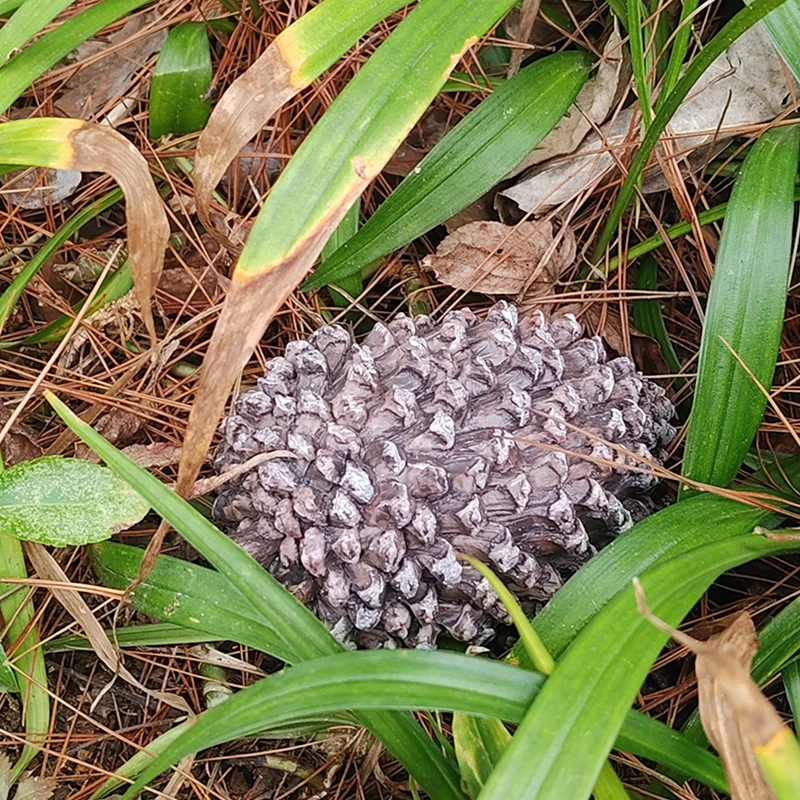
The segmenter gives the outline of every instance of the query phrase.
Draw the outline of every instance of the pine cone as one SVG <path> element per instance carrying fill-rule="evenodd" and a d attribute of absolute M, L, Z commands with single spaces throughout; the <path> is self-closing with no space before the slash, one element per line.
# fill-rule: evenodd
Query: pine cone
<path fill-rule="evenodd" d="M 560 574 L 573 570 L 593 552 L 588 533 L 620 533 L 633 523 L 625 501 L 634 506 L 653 484 L 651 476 L 623 469 L 636 461 L 605 444 L 615 442 L 637 455 L 656 460 L 675 433 L 669 422 L 674 410 L 661 389 L 643 378 L 627 357 L 607 361 L 600 338 L 585 338 L 574 315 L 549 319 L 539 312 L 519 321 L 516 308 L 501 301 L 480 321 L 470 310 L 452 311 L 437 325 L 428 318 L 399 316 L 386 325 L 378 323 L 359 346 L 342 327 L 324 326 L 307 341 L 291 342 L 282 357 L 270 359 L 257 387 L 237 397 L 234 415 L 225 420 L 215 466 L 221 471 L 263 452 L 286 448 L 297 457 L 272 459 L 224 486 L 214 505 L 214 516 L 229 526 L 231 536 L 317 613 L 340 639 L 362 645 L 433 647 L 441 630 L 462 641 L 484 643 L 508 617 L 494 592 L 475 569 L 458 561 L 457 553 L 469 554 L 487 563 L 528 608 L 549 598 L 561 584 Z M 613 462 L 618 469 L 540 446 L 536 443 Z"/>

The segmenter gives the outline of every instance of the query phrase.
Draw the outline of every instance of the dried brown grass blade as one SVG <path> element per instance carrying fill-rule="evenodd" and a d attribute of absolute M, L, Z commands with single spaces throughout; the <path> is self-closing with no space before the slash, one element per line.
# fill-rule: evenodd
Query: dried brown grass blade
<path fill-rule="evenodd" d="M 297 94 L 304 84 L 298 81 L 293 82 L 291 68 L 281 52 L 281 41 L 279 36 L 248 70 L 236 79 L 219 101 L 198 141 L 196 162 L 193 175 L 198 216 L 206 230 L 212 233 L 216 230 L 210 219 L 210 206 L 214 190 L 230 164 L 246 143 L 257 134 L 264 124 L 285 103 Z"/>
<path fill-rule="evenodd" d="M 161 198 L 152 179 L 146 162 L 136 148 L 123 136 L 110 128 L 87 124 L 75 130 L 69 137 L 72 148 L 71 169 L 88 172 L 102 170 L 109 173 L 122 188 L 126 199 L 129 256 L 134 279 L 134 288 L 148 332 L 154 344 L 156 338 L 152 307 L 153 298 L 163 267 L 164 255 L 169 239 L 169 225 Z"/>
<path fill-rule="evenodd" d="M 758 649 L 758 635 L 748 612 L 738 614 L 726 629 L 702 642 L 673 628 L 647 610 L 641 586 L 636 580 L 637 600 L 641 613 L 652 623 L 695 654 L 701 720 L 708 739 L 720 754 L 729 784 L 732 800 L 775 800 L 775 796 L 757 761 L 755 747 L 762 747 L 787 731 L 777 711 L 760 691 L 750 674 L 752 661 Z"/>

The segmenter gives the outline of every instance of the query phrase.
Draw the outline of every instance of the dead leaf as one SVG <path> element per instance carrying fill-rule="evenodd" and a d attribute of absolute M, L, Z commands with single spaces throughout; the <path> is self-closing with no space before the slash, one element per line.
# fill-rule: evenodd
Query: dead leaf
<path fill-rule="evenodd" d="M 752 661 L 758 649 L 758 636 L 751 618 L 747 612 L 740 613 L 724 631 L 702 642 L 673 628 L 655 616 L 647 609 L 640 583 L 635 579 L 637 599 L 641 613 L 656 626 L 695 654 L 700 716 L 706 735 L 721 757 L 733 800 L 775 800 L 775 796 L 757 761 L 755 748 L 762 748 L 789 733 L 776 710 L 759 689 L 750 674 Z"/>
<path fill-rule="evenodd" d="M 120 446 L 130 442 L 133 437 L 143 428 L 144 422 L 142 418 L 130 412 L 115 410 L 101 416 L 95 425 L 95 430 L 111 443 Z M 86 444 L 76 444 L 76 457 L 90 460 L 99 463 L 99 457 Z"/>
<path fill-rule="evenodd" d="M 24 461 L 32 460 L 42 455 L 42 450 L 25 431 L 21 425 L 15 423 L 3 440 L 0 449 L 4 466 L 9 467 Z M 5 406 L 0 404 L 0 428 L 4 427 L 12 414 Z"/>
<path fill-rule="evenodd" d="M 619 97 L 623 67 L 625 63 L 619 32 L 615 27 L 606 44 L 595 76 L 584 84 L 574 103 L 567 112 L 564 117 L 531 154 L 525 158 L 511 174 L 516 175 L 535 165 L 556 157 L 573 153 L 594 127 L 598 127 L 605 122 Z"/>
<path fill-rule="evenodd" d="M 667 133 L 676 136 L 671 148 L 681 155 L 682 172 L 687 173 L 700 165 L 742 127 L 771 121 L 786 110 L 795 94 L 795 86 L 769 37 L 757 24 L 739 38 L 707 69 L 671 120 Z M 574 199 L 582 193 L 588 195 L 607 180 L 616 169 L 614 154 L 621 155 L 627 143 L 638 141 L 638 119 L 635 108 L 628 108 L 601 129 L 601 136 L 591 132 L 571 158 L 547 162 L 537 167 L 516 185 L 501 192 L 501 196 L 512 201 L 524 212 L 540 213 Z M 669 186 L 656 164 L 646 173 L 643 188 L 644 193 L 662 191 Z M 687 154 L 695 154 L 697 158 L 687 160 Z"/>
<path fill-rule="evenodd" d="M 13 800 L 50 800 L 54 793 L 55 787 L 55 781 L 32 776 L 26 771 L 21 777 L 17 785 Z M 11 789 L 11 762 L 7 755 L 0 753 L 0 800 L 10 800 L 9 794 Z"/>
<path fill-rule="evenodd" d="M 23 171 L 8 173 L 3 179 L 3 194 L 10 206 L 32 210 L 50 207 L 71 196 L 76 190 L 82 179 L 82 173 L 74 170 L 57 170 L 42 168 L 31 168 Z"/>
<path fill-rule="evenodd" d="M 562 229 L 556 236 L 551 221 L 525 221 L 513 227 L 499 222 L 483 221 L 468 223 L 447 236 L 438 246 L 436 253 L 425 258 L 422 264 L 433 270 L 438 280 L 457 289 L 491 294 L 515 295 L 527 290 L 526 296 L 539 296 L 550 293 L 555 282 L 575 258 L 575 240 L 570 228 Z"/>
<path fill-rule="evenodd" d="M 166 467 L 178 464 L 181 457 L 182 447 L 165 443 L 152 443 L 150 444 L 134 444 L 123 448 L 122 452 L 130 458 L 139 466 L 145 469 Z"/>
<path fill-rule="evenodd" d="M 64 93 L 55 101 L 56 108 L 66 116 L 79 119 L 88 119 L 98 113 L 117 97 L 130 94 L 131 87 L 138 94 L 139 86 L 132 87 L 134 76 L 145 67 L 149 58 L 160 50 L 167 36 L 166 29 L 147 32 L 162 17 L 157 11 L 132 16 L 117 32 L 101 37 L 95 37 L 81 45 L 74 51 L 75 61 L 89 60 L 87 64 L 79 68 L 66 84 Z"/>

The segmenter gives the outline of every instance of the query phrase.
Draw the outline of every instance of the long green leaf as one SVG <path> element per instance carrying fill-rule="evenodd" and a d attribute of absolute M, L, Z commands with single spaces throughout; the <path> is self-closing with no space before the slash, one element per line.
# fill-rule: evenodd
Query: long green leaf
<path fill-rule="evenodd" d="M 129 596 L 133 607 L 150 616 L 190 629 L 215 635 L 218 639 L 235 641 L 265 652 L 289 663 L 294 663 L 300 660 L 294 649 L 269 625 L 248 600 L 220 573 L 182 560 L 160 555 L 156 565 L 141 585 Z M 133 582 L 138 574 L 143 554 L 141 549 L 111 542 L 103 542 L 91 548 L 92 562 L 98 577 L 104 585 L 118 589 L 125 589 Z"/>
<path fill-rule="evenodd" d="M 660 107 L 629 168 L 628 173 L 596 244 L 592 260 L 599 263 L 608 245 L 616 233 L 619 224 L 634 194 L 637 185 L 654 149 L 670 120 L 697 81 L 710 65 L 737 39 L 751 27 L 788 0 L 753 0 L 752 4 L 740 11 L 728 21 L 690 64 Z"/>
<path fill-rule="evenodd" d="M 16 539 L 0 532 L 0 610 L 0 619 L 9 621 L 5 634 L 8 652 L 17 671 L 17 680 L 24 709 L 23 714 L 28 739 L 12 772 L 12 780 L 16 780 L 36 755 L 48 732 L 50 723 L 50 704 L 47 689 L 47 675 L 43 653 L 38 641 L 38 627 L 33 623 L 35 612 L 26 587 L 18 585 L 2 583 L 2 578 L 26 579 L 27 575 L 21 543 Z"/>
<path fill-rule="evenodd" d="M 21 49 L 31 38 L 39 32 L 62 11 L 72 4 L 75 0 L 26 0 L 20 10 L 0 30 L 0 65 L 4 64 L 14 51 Z"/>
<path fill-rule="evenodd" d="M 341 651 L 342 647 L 330 634 L 318 619 L 254 560 L 186 501 L 163 485 L 157 479 L 115 448 L 72 413 L 61 401 L 48 392 L 49 402 L 74 433 L 95 450 L 105 462 L 143 496 L 177 531 L 251 602 L 257 611 L 300 658 L 311 659 Z M 457 773 L 411 716 L 376 712 L 360 714 L 359 720 L 375 734 L 430 794 L 444 800 L 464 800 Z"/>
<path fill-rule="evenodd" d="M 261 730 L 313 715 L 347 709 L 357 710 L 383 708 L 456 710 L 473 715 L 499 718 L 518 723 L 545 680 L 540 674 L 516 669 L 494 662 L 446 652 L 394 651 L 361 651 L 322 658 L 301 664 L 269 677 L 238 693 L 224 704 L 206 712 L 143 773 L 123 797 L 128 800 L 151 779 L 184 755 L 222 742 L 256 734 Z M 716 763 L 706 753 L 697 763 L 683 764 L 695 769 L 702 763 L 713 769 L 702 769 L 703 779 L 715 786 L 724 785 Z M 619 747 L 637 752 L 638 743 L 624 731 L 618 741 Z M 629 719 L 643 716 L 630 711 Z"/>
<path fill-rule="evenodd" d="M 558 123 L 574 100 L 587 78 L 589 62 L 585 53 L 565 52 L 546 57 L 520 71 L 513 79 L 506 81 L 469 114 L 435 146 L 378 209 L 358 233 L 324 263 L 304 284 L 303 289 L 316 288 L 360 271 L 364 266 L 408 243 L 450 217 L 477 199 L 508 174 Z"/>
<path fill-rule="evenodd" d="M 148 624 L 133 625 L 106 631 L 109 640 L 120 647 L 161 647 L 182 644 L 190 644 L 214 642 L 222 640 L 221 636 L 169 623 L 152 623 Z M 81 635 L 48 640 L 43 646 L 44 654 L 79 650 L 92 650 L 91 642 Z M 124 588 L 131 584 L 128 580 Z"/>
<path fill-rule="evenodd" d="M 590 621 L 560 658 L 556 669 L 532 704 L 480 796 L 481 800 L 555 800 L 587 798 L 644 678 L 668 637 L 638 613 L 632 585 L 618 594 Z M 653 613 L 672 624 L 678 624 L 707 588 L 724 571 L 759 557 L 800 549 L 800 542 L 776 541 L 750 534 L 703 545 L 681 556 L 655 565 L 640 577 Z"/>
<path fill-rule="evenodd" d="M 534 627 L 557 662 L 577 634 L 620 592 L 624 591 L 633 579 L 655 564 L 686 553 L 700 545 L 751 532 L 758 525 L 767 525 L 774 516 L 767 511 L 713 495 L 699 495 L 668 507 L 640 522 L 605 548 L 576 573 L 533 620 Z M 517 643 L 509 657 L 528 664 L 523 648 Z"/>
<path fill-rule="evenodd" d="M 715 265 L 701 343 L 697 382 L 684 455 L 683 472 L 687 478 L 709 484 L 726 485 L 734 478 L 759 427 L 768 400 L 733 353 L 737 354 L 765 389 L 770 388 L 780 346 L 791 262 L 795 180 L 800 146 L 800 130 L 796 125 L 773 129 L 762 135 L 746 158 L 729 203 Z"/>
<path fill-rule="evenodd" d="M 762 24 L 768 32 L 777 49 L 798 80 L 800 80 L 800 0 L 788 0 L 783 6 L 767 15 Z M 744 0 L 749 4 L 754 0 Z"/>
<path fill-rule="evenodd" d="M 211 85 L 213 70 L 207 27 L 203 22 L 185 22 L 171 30 L 159 56 L 151 81 L 149 114 L 150 138 L 157 138 L 169 134 L 183 135 L 199 131 L 207 124 L 211 111 L 211 102 L 205 97 Z"/>
<path fill-rule="evenodd" d="M 29 46 L 0 69 L 0 114 L 4 113 L 34 81 L 78 46 L 104 28 L 140 7 L 150 4 L 154 0 L 104 0 L 71 18 Z"/>
<path fill-rule="evenodd" d="M 204 225 L 211 226 L 209 214 L 212 193 L 230 164 L 245 144 L 260 130 L 279 108 L 336 62 L 358 39 L 383 18 L 408 4 L 407 0 L 323 0 L 278 35 L 262 55 L 229 87 L 214 110 L 207 126 L 199 140 L 193 177 L 198 214 Z"/>

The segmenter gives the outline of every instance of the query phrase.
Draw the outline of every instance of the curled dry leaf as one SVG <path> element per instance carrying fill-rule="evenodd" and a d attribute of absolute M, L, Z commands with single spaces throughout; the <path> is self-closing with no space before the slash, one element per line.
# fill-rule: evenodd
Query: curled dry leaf
<path fill-rule="evenodd" d="M 480 221 L 469 223 L 454 231 L 442 241 L 434 254 L 425 258 L 423 264 L 432 270 L 439 281 L 460 290 L 475 291 L 491 295 L 517 295 L 526 291 L 526 297 L 550 294 L 554 284 L 574 260 L 576 251 L 574 236 L 570 228 L 563 228 L 556 233 L 550 220 L 520 222 L 516 227 L 493 221 Z"/>
<path fill-rule="evenodd" d="M 756 25 L 734 42 L 706 71 L 671 120 L 668 132 L 676 137 L 671 149 L 682 156 L 684 171 L 698 167 L 742 127 L 771 121 L 786 110 L 795 92 L 795 85 L 770 39 L 760 26 Z M 524 212 L 540 213 L 576 198 L 581 193 L 594 191 L 615 169 L 615 155 L 622 156 L 626 143 L 637 140 L 638 120 L 635 107 L 623 111 L 601 129 L 601 134 L 590 133 L 572 158 L 544 163 L 536 168 L 518 183 L 502 192 L 501 196 L 515 203 Z M 650 169 L 645 176 L 643 192 L 664 191 L 669 186 L 660 170 Z"/>
<path fill-rule="evenodd" d="M 775 800 L 775 795 L 759 764 L 758 753 L 791 735 L 776 710 L 759 689 L 750 674 L 752 661 L 758 649 L 758 636 L 751 618 L 747 612 L 740 613 L 726 629 L 704 641 L 700 641 L 671 627 L 648 611 L 640 583 L 635 579 L 637 598 L 641 613 L 657 627 L 695 654 L 701 721 L 709 740 L 720 754 L 730 788 L 732 800 Z"/>
<path fill-rule="evenodd" d="M 134 287 L 144 321 L 152 340 L 156 338 L 152 307 L 152 300 L 160 277 L 169 236 L 169 225 L 160 196 L 151 177 L 147 163 L 133 145 L 116 131 L 96 125 L 83 124 L 70 135 L 72 150 L 69 166 L 80 171 L 103 171 L 109 173 L 121 187 L 127 200 L 126 207 L 129 256 L 134 279 Z"/>

